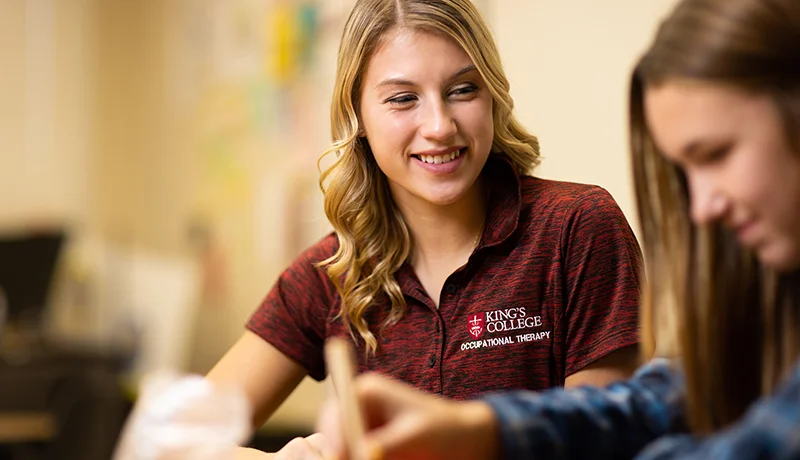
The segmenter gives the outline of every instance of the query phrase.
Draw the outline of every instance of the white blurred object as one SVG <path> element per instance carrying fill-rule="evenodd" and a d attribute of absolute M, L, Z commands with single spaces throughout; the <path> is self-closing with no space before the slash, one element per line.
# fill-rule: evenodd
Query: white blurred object
<path fill-rule="evenodd" d="M 112 460 L 231 460 L 235 458 L 237 448 L 250 434 L 251 409 L 243 393 L 234 388 L 217 387 L 199 375 L 184 376 L 162 373 L 145 379 L 136 405 L 126 424 Z"/>

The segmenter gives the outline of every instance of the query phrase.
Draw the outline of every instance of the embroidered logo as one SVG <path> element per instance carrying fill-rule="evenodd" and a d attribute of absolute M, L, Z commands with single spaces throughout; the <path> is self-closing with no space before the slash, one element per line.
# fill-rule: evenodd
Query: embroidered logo
<path fill-rule="evenodd" d="M 467 328 L 471 339 L 461 343 L 460 347 L 462 351 L 474 349 L 493 347 L 518 343 L 536 342 L 551 338 L 551 331 L 526 332 L 536 328 L 545 328 L 542 316 L 529 314 L 525 307 L 511 307 L 468 315 L 468 323 Z M 492 337 L 481 339 L 485 332 L 489 335 L 495 335 L 499 333 L 506 333 L 501 337 Z"/>
<path fill-rule="evenodd" d="M 475 339 L 479 339 L 483 334 L 485 330 L 485 311 L 480 313 L 474 314 L 468 316 L 468 331 L 470 335 Z"/>

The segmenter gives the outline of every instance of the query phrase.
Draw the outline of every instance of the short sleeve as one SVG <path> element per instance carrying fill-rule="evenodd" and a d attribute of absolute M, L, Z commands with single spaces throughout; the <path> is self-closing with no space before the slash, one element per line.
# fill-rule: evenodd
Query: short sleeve
<path fill-rule="evenodd" d="M 335 296 L 335 288 L 328 278 L 324 268 L 315 265 L 333 253 L 335 248 L 331 249 L 333 235 L 329 237 L 304 252 L 282 273 L 262 303 L 249 319 L 246 327 L 272 345 L 281 352 L 303 366 L 311 377 L 319 381 L 325 378 L 323 349 L 327 328 L 327 323 Z"/>
<path fill-rule="evenodd" d="M 563 291 L 565 309 L 561 321 L 566 321 L 565 375 L 569 376 L 594 361 L 620 348 L 639 344 L 639 320 L 641 253 L 635 237 L 624 215 L 610 194 L 602 188 L 592 187 L 575 199 L 564 223 L 561 234 L 561 244 L 564 275 Z"/>

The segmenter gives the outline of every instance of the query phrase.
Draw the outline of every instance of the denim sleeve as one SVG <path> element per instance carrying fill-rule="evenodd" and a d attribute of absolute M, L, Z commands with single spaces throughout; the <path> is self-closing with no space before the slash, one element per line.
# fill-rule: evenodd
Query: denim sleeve
<path fill-rule="evenodd" d="M 502 446 L 503 458 L 512 459 L 537 458 L 546 459 L 630 459 L 655 439 L 666 434 L 686 431 L 683 408 L 684 386 L 682 377 L 666 359 L 657 359 L 642 368 L 629 380 L 613 384 L 605 389 L 589 387 L 569 389 L 553 389 L 543 392 L 517 392 L 489 395 L 482 399 L 493 408 L 498 421 Z"/>
<path fill-rule="evenodd" d="M 782 385 L 772 395 L 762 398 L 752 405 L 739 421 L 719 433 L 702 438 L 684 434 L 664 437 L 650 445 L 636 460 L 654 460 L 677 459 L 693 460 L 706 459 L 768 460 L 775 459 L 800 459 L 800 366 L 797 366 Z"/>

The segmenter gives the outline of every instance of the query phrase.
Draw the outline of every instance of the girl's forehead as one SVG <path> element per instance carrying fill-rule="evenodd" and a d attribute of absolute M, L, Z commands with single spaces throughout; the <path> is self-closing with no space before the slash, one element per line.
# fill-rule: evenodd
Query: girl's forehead
<path fill-rule="evenodd" d="M 397 80 L 420 78 L 439 78 L 445 75 L 449 76 L 454 68 L 460 69 L 473 64 L 471 58 L 458 43 L 444 35 L 411 28 L 402 28 L 390 32 L 380 43 L 365 66 L 365 80 L 370 80 L 374 84 L 376 80 L 381 81 L 386 79 Z"/>
<path fill-rule="evenodd" d="M 742 132 L 752 123 L 765 123 L 771 121 L 763 116 L 769 109 L 765 104 L 765 98 L 748 94 L 726 86 L 709 83 L 677 80 L 645 88 L 644 106 L 647 125 L 660 149 L 670 156 L 678 156 L 687 151 L 694 145 L 705 142 L 718 142 Z"/>

